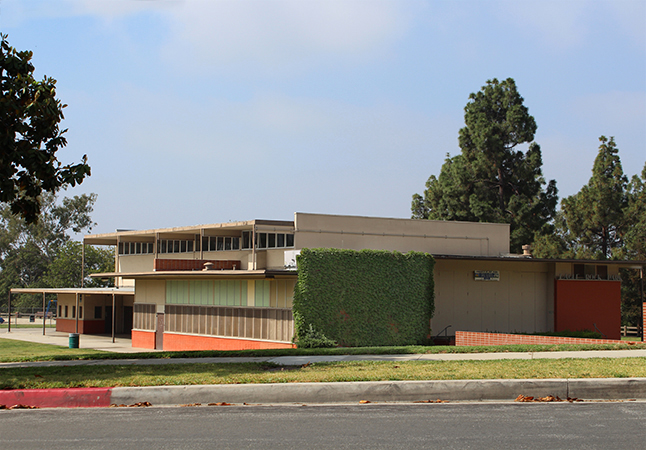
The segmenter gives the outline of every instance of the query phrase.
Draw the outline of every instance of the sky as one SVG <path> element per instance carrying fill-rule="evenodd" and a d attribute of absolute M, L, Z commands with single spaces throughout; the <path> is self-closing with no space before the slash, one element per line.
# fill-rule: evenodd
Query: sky
<path fill-rule="evenodd" d="M 490 79 L 513 78 L 538 126 L 535 140 L 542 148 L 544 178 L 556 180 L 560 198 L 575 194 L 589 179 L 601 135 L 614 136 L 627 177 L 640 173 L 646 161 L 646 0 L 543 1 L 285 0 L 0 0 L 0 30 L 17 50 L 32 50 L 37 78 L 55 77 L 58 97 L 64 103 L 68 145 L 57 154 L 62 164 L 77 163 L 86 153 L 93 175 L 80 185 L 62 192 L 62 197 L 96 192 L 93 233 L 106 233 L 121 229 L 148 229 L 258 219 L 293 220 L 293 212 L 340 214 L 409 218 L 412 194 L 423 193 L 429 175 L 438 175 L 445 158 L 459 153 L 458 138 L 470 92 L 477 92 Z"/>

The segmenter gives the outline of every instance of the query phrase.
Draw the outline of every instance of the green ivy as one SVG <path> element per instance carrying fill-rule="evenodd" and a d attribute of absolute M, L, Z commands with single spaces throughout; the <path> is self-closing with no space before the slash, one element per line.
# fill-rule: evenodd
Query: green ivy
<path fill-rule="evenodd" d="M 298 280 L 295 288 L 293 306 L 295 325 L 296 342 L 307 338 L 312 329 L 343 346 L 386 346 L 424 344 L 430 340 L 430 320 L 434 311 L 433 256 L 417 252 L 406 253 L 371 250 L 326 249 L 303 249 L 298 257 Z"/>

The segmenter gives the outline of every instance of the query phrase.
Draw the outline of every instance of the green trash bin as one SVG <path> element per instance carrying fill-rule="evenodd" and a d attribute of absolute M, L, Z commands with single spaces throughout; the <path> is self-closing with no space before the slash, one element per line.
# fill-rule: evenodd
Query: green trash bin
<path fill-rule="evenodd" d="M 69 336 L 69 348 L 71 349 L 75 348 L 79 348 L 79 334 L 77 333 L 70 333 Z"/>

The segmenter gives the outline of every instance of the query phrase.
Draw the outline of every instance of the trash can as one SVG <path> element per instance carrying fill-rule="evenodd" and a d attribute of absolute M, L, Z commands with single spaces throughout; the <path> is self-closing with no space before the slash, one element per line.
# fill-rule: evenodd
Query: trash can
<path fill-rule="evenodd" d="M 30 324 L 32 322 L 35 322 L 35 317 L 34 315 L 30 315 L 29 320 Z"/>
<path fill-rule="evenodd" d="M 77 333 L 70 333 L 69 336 L 69 348 L 71 349 L 75 348 L 79 348 L 79 334 Z"/>

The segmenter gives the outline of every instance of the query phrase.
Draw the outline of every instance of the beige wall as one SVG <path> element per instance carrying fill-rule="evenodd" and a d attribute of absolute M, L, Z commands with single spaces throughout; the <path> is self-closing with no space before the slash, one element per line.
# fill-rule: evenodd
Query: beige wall
<path fill-rule="evenodd" d="M 404 252 L 417 251 L 439 254 L 482 256 L 497 256 L 509 253 L 509 224 L 498 224 L 400 219 L 295 213 L 295 249 L 324 247 L 353 249 L 357 250 L 370 248 Z"/>
<path fill-rule="evenodd" d="M 152 304 L 156 304 L 156 311 L 160 313 L 164 313 L 164 306 L 166 302 L 166 280 L 137 280 L 136 283 L 134 301 L 137 303 Z"/>
<path fill-rule="evenodd" d="M 456 331 L 530 332 L 552 331 L 554 320 L 553 293 L 553 277 L 550 276 L 551 264 L 545 263 L 437 260 L 434 273 L 435 285 L 435 314 L 431 322 L 432 334 L 436 335 L 450 324 L 448 335 L 454 335 Z M 496 270 L 500 272 L 500 281 L 474 281 L 474 270 Z"/>

